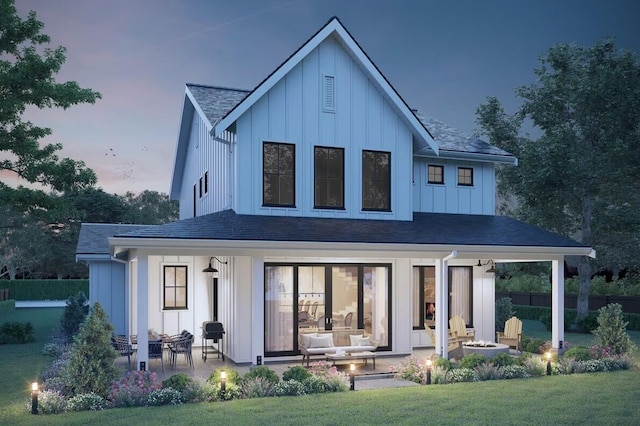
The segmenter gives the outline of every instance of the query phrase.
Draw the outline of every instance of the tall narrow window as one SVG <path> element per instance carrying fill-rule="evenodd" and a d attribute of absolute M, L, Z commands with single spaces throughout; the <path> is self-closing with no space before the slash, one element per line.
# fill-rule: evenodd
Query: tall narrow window
<path fill-rule="evenodd" d="M 344 148 L 315 147 L 314 152 L 314 208 L 331 208 L 340 209 L 344 208 Z"/>
<path fill-rule="evenodd" d="M 472 280 L 472 267 L 449 267 L 449 318 L 456 316 L 462 317 L 469 328 L 473 325 L 473 320 L 472 301 L 473 297 Z"/>
<path fill-rule="evenodd" d="M 166 265 L 164 268 L 164 277 L 163 286 L 164 296 L 163 309 L 168 310 L 187 309 L 187 266 L 172 266 Z"/>
<path fill-rule="evenodd" d="M 295 145 L 291 144 L 268 142 L 264 142 L 263 147 L 263 205 L 267 206 L 284 207 L 295 207 Z"/>
<path fill-rule="evenodd" d="M 364 150 L 362 160 L 362 206 L 363 210 L 381 211 L 391 211 L 391 193 L 390 152 L 369 151 Z"/>
<path fill-rule="evenodd" d="M 208 182 L 209 178 L 208 171 L 206 171 L 204 177 L 204 193 L 207 194 L 208 192 Z"/>
<path fill-rule="evenodd" d="M 428 165 L 428 184 L 444 184 L 444 166 L 438 165 Z"/>
<path fill-rule="evenodd" d="M 435 267 L 431 266 L 421 266 L 413 268 L 413 329 L 424 329 L 426 326 L 435 327 Z"/>
<path fill-rule="evenodd" d="M 458 185 L 465 186 L 473 186 L 473 168 L 462 167 L 458 167 Z"/>
<path fill-rule="evenodd" d="M 203 194 L 203 177 L 200 177 L 199 182 L 199 197 L 202 198 Z"/>

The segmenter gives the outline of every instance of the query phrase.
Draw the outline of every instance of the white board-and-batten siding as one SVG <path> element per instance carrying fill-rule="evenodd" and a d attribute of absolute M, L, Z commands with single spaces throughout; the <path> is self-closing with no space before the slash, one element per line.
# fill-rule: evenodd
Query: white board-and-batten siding
<path fill-rule="evenodd" d="M 334 38 L 329 38 L 319 45 L 237 120 L 237 196 L 234 205 L 238 213 L 246 214 L 410 220 L 412 212 L 411 181 L 412 133 L 391 105 Z M 295 144 L 295 208 L 262 207 L 263 145 L 265 141 Z M 314 209 L 314 150 L 316 146 L 344 148 L 345 172 L 345 210 Z M 386 151 L 391 153 L 391 212 L 376 212 L 362 211 L 362 150 Z M 323 82 L 326 76 L 332 76 L 335 86 L 335 112 L 327 112 L 323 105 Z"/>

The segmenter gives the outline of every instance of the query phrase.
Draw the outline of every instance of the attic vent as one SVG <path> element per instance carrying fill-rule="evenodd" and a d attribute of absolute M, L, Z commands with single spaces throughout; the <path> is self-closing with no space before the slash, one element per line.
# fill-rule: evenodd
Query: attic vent
<path fill-rule="evenodd" d="M 323 78 L 323 94 L 322 99 L 324 112 L 335 112 L 335 76 L 324 75 Z"/>

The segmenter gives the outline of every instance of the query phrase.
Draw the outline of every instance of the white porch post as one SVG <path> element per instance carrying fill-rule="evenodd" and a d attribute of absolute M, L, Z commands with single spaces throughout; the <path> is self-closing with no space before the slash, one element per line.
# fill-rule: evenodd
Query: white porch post
<path fill-rule="evenodd" d="M 265 336 L 264 311 L 264 297 L 265 293 L 264 282 L 264 258 L 261 256 L 254 256 L 252 259 L 252 302 L 252 326 L 251 349 L 252 363 L 258 365 L 258 357 L 260 357 L 261 363 L 264 363 L 264 340 Z"/>
<path fill-rule="evenodd" d="M 448 262 L 443 259 L 436 259 L 435 267 L 436 285 L 436 332 L 435 353 L 444 358 L 448 358 L 448 266 Z"/>
<path fill-rule="evenodd" d="M 148 355 L 148 255 L 142 255 L 138 254 L 137 283 L 137 305 L 136 309 L 137 325 L 137 369 L 141 370 L 141 363 L 145 363 L 145 370 L 149 370 Z"/>
<path fill-rule="evenodd" d="M 564 340 L 564 256 L 562 256 L 556 260 L 552 260 L 552 347 L 557 350 L 562 349 Z"/>

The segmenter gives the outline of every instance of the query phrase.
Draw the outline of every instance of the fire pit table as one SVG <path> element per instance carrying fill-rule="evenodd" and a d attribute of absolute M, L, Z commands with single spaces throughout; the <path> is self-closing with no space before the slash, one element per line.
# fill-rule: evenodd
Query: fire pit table
<path fill-rule="evenodd" d="M 489 342 L 465 342 L 462 344 L 463 356 L 471 354 L 478 354 L 483 355 L 488 358 L 491 358 L 500 353 L 505 353 L 509 354 L 509 346 L 504 344 Z"/>

